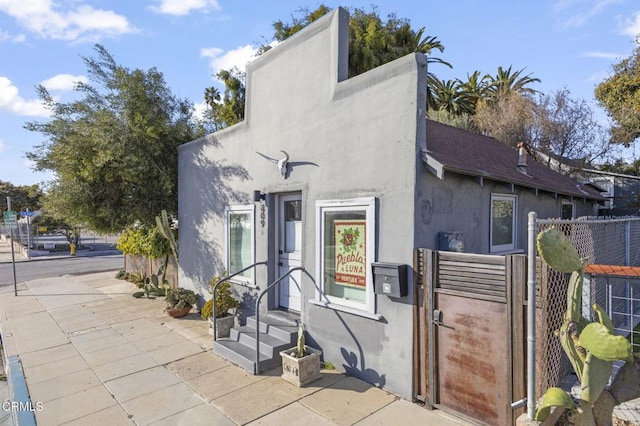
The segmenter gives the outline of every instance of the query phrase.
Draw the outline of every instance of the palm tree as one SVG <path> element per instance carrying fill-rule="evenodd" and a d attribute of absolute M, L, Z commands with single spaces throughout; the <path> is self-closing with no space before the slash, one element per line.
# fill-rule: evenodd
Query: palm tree
<path fill-rule="evenodd" d="M 221 97 L 219 92 L 218 89 L 213 86 L 205 88 L 204 97 L 205 103 L 213 110 L 215 110 L 216 104 L 220 101 Z"/>
<path fill-rule="evenodd" d="M 498 71 L 495 77 L 490 77 L 490 82 L 489 91 L 494 97 L 500 93 L 513 91 L 522 94 L 534 94 L 539 93 L 537 90 L 526 87 L 533 83 L 540 82 L 540 79 L 531 77 L 532 74 L 522 75 L 525 69 L 520 70 L 512 73 L 512 66 L 505 70 L 499 65 Z"/>
<path fill-rule="evenodd" d="M 467 81 L 463 81 L 459 79 L 456 79 L 460 91 L 464 93 L 466 99 L 469 104 L 469 109 L 471 114 L 475 114 L 476 107 L 479 101 L 483 100 L 488 96 L 490 84 L 491 76 L 487 74 L 481 77 L 480 71 L 475 71 L 471 74 L 467 74 Z"/>
<path fill-rule="evenodd" d="M 208 107 L 208 109 L 205 113 L 211 121 L 211 123 L 213 126 L 212 130 L 217 131 L 221 127 L 218 118 L 218 114 L 221 97 L 220 92 L 213 86 L 205 88 L 204 95 L 204 100 Z"/>
<path fill-rule="evenodd" d="M 465 114 L 473 114 L 472 99 L 461 87 L 459 80 L 440 80 L 428 75 L 428 86 L 429 84 L 428 99 L 429 109 L 440 111 L 445 111 L 454 116 L 459 116 Z"/>

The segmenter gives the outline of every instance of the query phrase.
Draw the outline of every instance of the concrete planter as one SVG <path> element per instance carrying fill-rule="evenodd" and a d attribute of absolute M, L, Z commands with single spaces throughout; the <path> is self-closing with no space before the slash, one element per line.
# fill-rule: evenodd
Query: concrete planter
<path fill-rule="evenodd" d="M 235 323 L 235 315 L 228 315 L 228 316 L 217 318 L 216 321 L 217 338 L 230 337 L 230 330 L 234 327 Z M 213 336 L 213 319 L 209 317 L 209 334 Z"/>
<path fill-rule="evenodd" d="M 301 387 L 321 378 L 320 371 L 320 358 L 323 352 L 305 345 L 305 356 L 298 358 L 290 354 L 297 351 L 296 347 L 291 348 L 280 352 L 282 360 L 282 365 L 283 373 L 281 377 L 285 380 L 299 387 Z"/>

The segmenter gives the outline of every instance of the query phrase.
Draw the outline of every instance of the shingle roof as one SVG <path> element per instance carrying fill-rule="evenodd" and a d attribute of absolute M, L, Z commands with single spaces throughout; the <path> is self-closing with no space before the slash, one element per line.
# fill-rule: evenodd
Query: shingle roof
<path fill-rule="evenodd" d="M 430 169 L 436 173 L 446 171 L 504 182 L 534 189 L 576 197 L 598 200 L 604 200 L 597 190 L 590 186 L 563 175 L 537 162 L 528 155 L 526 174 L 521 173 L 517 168 L 519 151 L 493 138 L 470 132 L 427 119 L 426 134 L 427 155 L 424 159 Z"/>

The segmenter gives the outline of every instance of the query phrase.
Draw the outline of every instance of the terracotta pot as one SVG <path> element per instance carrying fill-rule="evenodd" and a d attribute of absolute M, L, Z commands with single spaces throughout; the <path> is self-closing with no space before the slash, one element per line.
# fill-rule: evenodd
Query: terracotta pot
<path fill-rule="evenodd" d="M 181 309 L 176 309 L 166 308 L 166 312 L 172 317 L 177 318 L 185 316 L 189 313 L 192 307 L 191 305 L 188 305 Z"/>

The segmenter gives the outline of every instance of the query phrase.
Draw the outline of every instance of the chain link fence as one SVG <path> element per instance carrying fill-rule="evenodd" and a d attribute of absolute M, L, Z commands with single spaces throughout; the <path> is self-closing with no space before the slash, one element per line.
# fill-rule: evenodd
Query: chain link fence
<path fill-rule="evenodd" d="M 569 274 L 563 274 L 552 270 L 539 258 L 537 262 L 536 341 L 536 395 L 541 396 L 550 386 L 560 386 L 568 390 L 576 384 L 577 379 L 555 333 L 560 328 L 566 308 L 566 302 Z M 582 258 L 588 258 L 589 264 L 632 266 L 640 266 L 640 218 L 613 219 L 538 220 L 536 226 L 536 235 L 541 231 L 553 226 L 563 232 L 572 242 Z M 616 333 L 629 338 L 636 353 L 640 351 L 640 278 L 622 278 L 597 275 L 585 280 L 582 298 L 582 315 L 589 320 L 595 320 L 591 306 L 596 303 L 604 308 L 612 319 Z M 640 424 L 640 401 L 636 403 L 621 404 L 614 413 L 618 418 L 630 421 L 634 424 Z"/>

